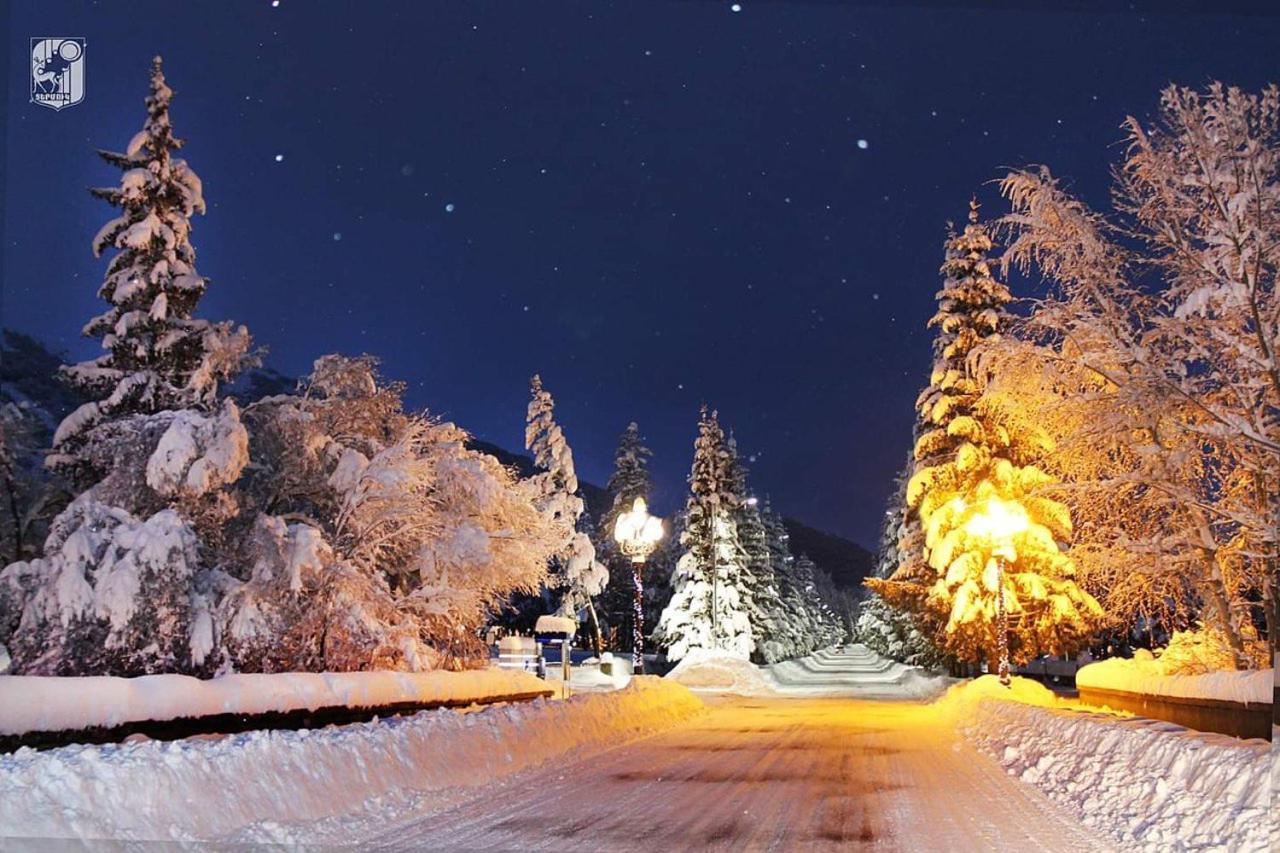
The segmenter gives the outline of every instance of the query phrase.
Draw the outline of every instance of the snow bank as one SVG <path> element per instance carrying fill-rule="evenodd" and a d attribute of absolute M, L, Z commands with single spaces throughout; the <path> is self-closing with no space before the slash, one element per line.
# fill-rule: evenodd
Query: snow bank
<path fill-rule="evenodd" d="M 1124 691 L 1159 696 L 1193 699 L 1209 699 L 1250 704 L 1270 704 L 1272 700 L 1275 669 L 1247 671 L 1223 671 L 1192 675 L 1167 674 L 1160 660 L 1112 658 L 1084 666 L 1077 674 L 1076 681 L 1077 687 Z"/>
<path fill-rule="evenodd" d="M 527 672 L 490 669 L 477 671 L 412 673 L 394 672 L 235 674 L 207 680 L 172 674 L 128 678 L 83 677 L 0 676 L 0 734 L 13 735 L 39 731 L 77 730 L 92 727 L 112 727 L 131 722 L 168 720 L 228 713 L 243 714 L 339 707 L 375 707 L 403 703 L 457 702 L 547 690 L 546 682 Z"/>
<path fill-rule="evenodd" d="M 1269 851 L 1268 831 L 1271 777 L 1280 771 L 1280 752 L 1273 756 L 1269 743 L 1194 732 L 1170 723 L 1069 710 L 1070 704 L 1027 679 L 1015 679 L 1012 691 L 1000 686 L 993 675 L 952 689 L 940 703 L 960 732 L 1014 776 L 1035 786 L 1091 826 L 1108 833 L 1128 849 Z"/>
<path fill-rule="evenodd" d="M 698 649 L 690 651 L 665 677 L 693 690 L 730 693 L 743 696 L 772 695 L 777 691 L 761 669 L 746 659 Z"/>
<path fill-rule="evenodd" d="M 385 827 L 385 820 L 415 802 L 419 806 L 557 757 L 609 746 L 662 729 L 699 712 L 703 704 L 683 687 L 656 678 L 639 676 L 624 691 L 575 697 L 563 702 L 543 700 L 464 713 L 442 710 L 322 730 L 260 731 L 218 738 L 195 738 L 170 742 L 147 741 L 105 746 L 73 746 L 42 752 L 25 749 L 0 758 L 0 837 L 95 838 L 179 841 L 236 837 L 245 841 L 315 844 L 319 826 L 355 814 L 344 830 L 361 820 Z"/>

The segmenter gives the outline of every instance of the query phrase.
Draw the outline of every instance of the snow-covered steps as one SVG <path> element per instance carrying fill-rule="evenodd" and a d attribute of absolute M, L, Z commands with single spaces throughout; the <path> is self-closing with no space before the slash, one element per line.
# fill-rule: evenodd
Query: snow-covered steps
<path fill-rule="evenodd" d="M 859 643 L 843 647 L 817 651 L 803 658 L 781 662 L 766 668 L 766 673 L 779 693 L 797 695 L 840 695 L 864 698 L 924 698 L 936 695 L 946 688 L 947 680 L 931 676 L 919 669 L 886 659 Z"/>

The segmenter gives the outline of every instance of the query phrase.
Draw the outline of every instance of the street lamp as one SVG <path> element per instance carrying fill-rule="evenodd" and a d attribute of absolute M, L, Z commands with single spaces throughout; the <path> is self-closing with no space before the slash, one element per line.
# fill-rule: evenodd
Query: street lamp
<path fill-rule="evenodd" d="M 619 515 L 615 523 L 614 536 L 623 554 L 631 558 L 634 588 L 633 613 L 633 673 L 643 673 L 642 643 L 643 619 L 643 596 L 641 574 L 642 565 L 664 534 L 661 519 L 649 515 L 644 497 L 637 497 L 630 510 Z"/>
<path fill-rule="evenodd" d="M 1005 604 L 1004 577 L 1006 560 L 1011 561 L 1016 560 L 1015 537 L 1026 530 L 1029 524 L 1025 509 L 1019 504 L 992 498 L 973 508 L 975 512 L 967 521 L 965 526 L 968 532 L 987 541 L 990 545 L 992 557 L 996 562 L 999 675 L 1000 684 L 1010 686 L 1008 643 L 1008 616 Z"/>

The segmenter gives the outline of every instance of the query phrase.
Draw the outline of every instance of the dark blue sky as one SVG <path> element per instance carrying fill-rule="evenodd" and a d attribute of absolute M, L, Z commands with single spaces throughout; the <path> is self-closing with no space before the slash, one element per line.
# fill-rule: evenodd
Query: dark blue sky
<path fill-rule="evenodd" d="M 245 322 L 278 370 L 298 375 L 326 351 L 377 353 L 390 377 L 407 380 L 409 404 L 452 418 L 484 439 L 519 449 L 529 374 L 542 372 L 585 478 L 606 480 L 617 434 L 635 418 L 655 451 L 659 511 L 679 506 L 700 401 L 717 406 L 753 462 L 753 484 L 787 514 L 873 545 L 892 476 L 909 448 L 913 400 L 928 371 L 931 311 L 946 220 L 963 218 L 972 191 L 999 213 L 992 180 L 1006 166 L 1045 161 L 1094 204 L 1103 204 L 1124 115 L 1154 113 L 1159 88 L 1171 81 L 1198 86 L 1213 78 L 1255 89 L 1280 77 L 1280 22 L 1268 4 L 1229 3 L 1230 13 L 1152 12 L 1148 5 L 1073 2 L 1061 13 L 1036 4 L 757 2 L 592 2 L 340 3 L 98 3 L 20 0 L 9 4 L 1 320 L 79 358 L 97 352 L 77 331 L 100 307 L 94 295 L 106 264 L 90 257 L 89 239 L 112 212 L 83 191 L 117 179 L 92 149 L 121 149 L 142 123 L 148 59 L 161 52 L 175 97 L 172 117 L 211 205 L 194 229 L 200 272 L 214 279 L 200 313 Z M 87 36 L 87 101 L 58 113 L 27 103 L 29 36 Z"/>

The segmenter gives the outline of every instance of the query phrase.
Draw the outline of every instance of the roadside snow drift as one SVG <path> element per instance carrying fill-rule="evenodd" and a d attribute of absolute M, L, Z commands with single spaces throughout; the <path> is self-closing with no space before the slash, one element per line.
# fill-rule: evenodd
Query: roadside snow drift
<path fill-rule="evenodd" d="M 1076 683 L 1078 687 L 1132 692 L 1150 695 L 1192 699 L 1209 699 L 1247 704 L 1270 704 L 1273 696 L 1274 669 L 1246 671 L 1222 671 L 1191 675 L 1167 674 L 1159 659 L 1135 659 L 1112 658 L 1085 666 L 1077 672 Z"/>
<path fill-rule="evenodd" d="M 0 837 L 83 838 L 146 840 L 210 840 L 248 832 L 256 840 L 300 841 L 298 826 L 359 811 L 376 813 L 380 803 L 478 785 L 565 754 L 604 747 L 659 730 L 698 713 L 703 704 L 683 687 L 652 677 L 637 677 L 624 691 L 576 697 L 562 702 L 544 700 L 465 713 L 443 710 L 321 730 L 269 731 L 167 742 L 147 741 L 101 746 L 73 746 L 42 752 L 25 749 L 0 758 Z"/>
<path fill-rule="evenodd" d="M 693 650 L 674 668 L 665 677 L 693 690 L 730 693 L 745 696 L 773 695 L 774 688 L 761 669 L 746 659 L 702 650 Z"/>
<path fill-rule="evenodd" d="M 547 683 L 528 673 L 491 669 L 461 672 L 378 672 L 234 674 L 207 680 L 171 674 L 132 678 L 82 677 L 0 676 L 0 736 L 113 726 L 142 721 L 160 721 L 224 714 L 254 714 L 337 707 L 374 708 L 402 703 L 453 703 L 547 691 Z"/>
<path fill-rule="evenodd" d="M 952 689 L 939 704 L 961 733 L 1013 775 L 1038 788 L 1079 817 L 1083 823 L 1108 833 L 1126 847 L 1148 850 L 1206 850 L 1269 851 L 1268 830 L 1272 773 L 1280 773 L 1280 753 L 1273 754 L 1269 743 L 1190 731 L 1171 723 L 1070 710 L 1070 703 L 1058 700 L 1047 689 L 1024 679 L 1015 679 L 1012 692 L 1000 686 L 994 676 L 987 676 Z"/>

